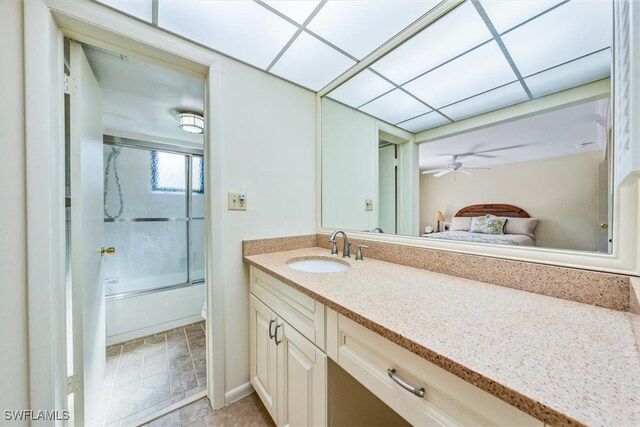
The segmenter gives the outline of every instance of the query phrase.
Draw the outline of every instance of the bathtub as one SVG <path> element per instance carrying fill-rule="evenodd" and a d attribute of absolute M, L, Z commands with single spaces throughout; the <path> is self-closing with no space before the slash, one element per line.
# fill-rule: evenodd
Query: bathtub
<path fill-rule="evenodd" d="M 203 320 L 201 313 L 205 296 L 205 287 L 204 283 L 138 295 L 128 296 L 120 298 L 107 298 L 105 303 L 106 321 L 106 344 L 110 345 L 149 335 Z"/>

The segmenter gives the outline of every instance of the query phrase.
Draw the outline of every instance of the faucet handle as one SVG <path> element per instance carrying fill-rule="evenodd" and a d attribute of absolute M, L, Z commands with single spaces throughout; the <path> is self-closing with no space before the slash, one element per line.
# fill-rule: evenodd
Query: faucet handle
<path fill-rule="evenodd" d="M 368 246 L 364 245 L 357 245 L 357 248 L 355 260 L 363 260 L 362 248 L 363 249 L 368 249 Z"/>
<path fill-rule="evenodd" d="M 331 255 L 336 255 L 338 254 L 337 245 L 337 241 L 335 240 L 330 240 L 328 241 L 332 243 Z"/>

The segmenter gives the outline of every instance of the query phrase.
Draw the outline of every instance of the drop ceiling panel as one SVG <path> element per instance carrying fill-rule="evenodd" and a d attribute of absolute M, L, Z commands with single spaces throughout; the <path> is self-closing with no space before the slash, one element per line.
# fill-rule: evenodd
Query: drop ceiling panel
<path fill-rule="evenodd" d="M 612 6 L 610 1 L 596 0 L 592 1 L 571 1 L 503 35 L 502 39 L 520 72 L 525 76 L 535 73 L 607 47 L 611 45 L 612 25 Z"/>
<path fill-rule="evenodd" d="M 152 21 L 152 0 L 98 0 L 99 2 L 141 19 L 150 22 Z"/>
<path fill-rule="evenodd" d="M 424 130 L 434 128 L 451 122 L 449 120 L 437 112 L 433 111 L 423 115 L 406 121 L 398 124 L 397 126 L 414 133 L 420 132 Z"/>
<path fill-rule="evenodd" d="M 605 78 L 610 77 L 611 57 L 610 48 L 602 51 L 582 58 L 532 76 L 524 79 L 535 98 Z"/>
<path fill-rule="evenodd" d="M 425 0 L 421 1 L 409 0 L 381 1 L 361 0 L 341 0 L 339 1 L 328 1 L 311 21 L 307 28 L 356 58 L 362 59 L 431 9 L 440 2 Z"/>
<path fill-rule="evenodd" d="M 307 33 L 302 32 L 271 69 L 272 73 L 316 91 L 322 88 L 352 66 L 355 62 Z"/>
<path fill-rule="evenodd" d="M 393 124 L 412 118 L 430 111 L 430 109 L 409 95 L 398 89 L 397 89 L 371 102 L 360 108 L 360 110 Z"/>
<path fill-rule="evenodd" d="M 454 104 L 448 107 L 441 109 L 442 113 L 454 120 L 459 120 L 476 115 L 491 111 L 525 101 L 529 99 L 520 82 L 515 82 L 496 89 L 495 89 Z"/>
<path fill-rule="evenodd" d="M 551 8 L 561 2 L 561 0 L 520 0 L 516 1 L 512 0 L 480 0 L 481 4 L 497 31 L 502 33 L 531 18 Z"/>
<path fill-rule="evenodd" d="M 301 24 L 305 21 L 320 2 L 319 0 L 306 0 L 302 1 L 280 0 L 272 0 L 274 1 L 265 0 L 264 3 L 272 7 L 299 24 Z"/>
<path fill-rule="evenodd" d="M 298 28 L 255 2 L 243 1 L 216 1 L 210 2 L 196 1 L 159 0 L 158 21 L 159 26 L 265 70 L 280 51 L 292 37 Z"/>
<path fill-rule="evenodd" d="M 515 80 L 516 76 L 499 48 L 495 42 L 490 42 L 440 67 L 405 85 L 404 88 L 433 107 L 438 108 L 478 94 L 485 91 L 505 84 Z"/>
<path fill-rule="evenodd" d="M 466 2 L 449 13 L 374 63 L 371 67 L 399 85 L 439 65 L 492 38 L 491 33 L 470 2 Z"/>
<path fill-rule="evenodd" d="M 395 86 L 385 80 L 369 70 L 365 69 L 349 80 L 328 94 L 329 97 L 350 106 L 356 108 L 369 101 L 395 88 Z"/>

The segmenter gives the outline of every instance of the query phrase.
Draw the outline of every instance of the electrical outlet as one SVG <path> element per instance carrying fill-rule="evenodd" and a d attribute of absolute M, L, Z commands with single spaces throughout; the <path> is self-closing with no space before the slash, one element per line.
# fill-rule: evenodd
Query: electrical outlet
<path fill-rule="evenodd" d="M 365 211 L 373 211 L 373 201 L 371 200 L 366 200 L 365 203 Z"/>
<path fill-rule="evenodd" d="M 247 199 L 245 194 L 240 193 L 236 193 L 228 192 L 228 210 L 245 211 L 247 210 Z"/>

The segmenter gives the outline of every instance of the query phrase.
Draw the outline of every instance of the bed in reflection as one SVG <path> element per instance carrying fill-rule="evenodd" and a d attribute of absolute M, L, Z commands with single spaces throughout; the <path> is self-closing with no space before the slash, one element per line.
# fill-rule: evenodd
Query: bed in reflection
<path fill-rule="evenodd" d="M 426 234 L 422 236 L 431 239 L 473 242 L 478 243 L 508 245 L 513 246 L 535 246 L 535 230 L 540 220 L 530 217 L 528 213 L 522 209 L 512 205 L 504 204 L 478 204 L 468 206 L 461 209 L 453 217 L 448 231 Z"/>

